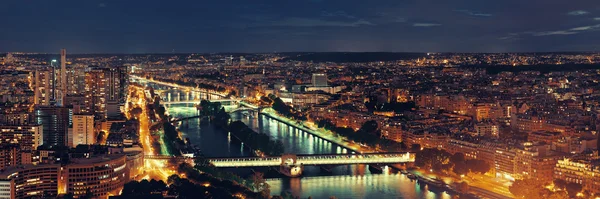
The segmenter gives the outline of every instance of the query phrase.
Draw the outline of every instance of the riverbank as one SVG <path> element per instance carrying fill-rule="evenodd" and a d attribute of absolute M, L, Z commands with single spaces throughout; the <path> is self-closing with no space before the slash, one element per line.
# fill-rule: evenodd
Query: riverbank
<path fill-rule="evenodd" d="M 320 129 L 310 129 L 304 126 L 308 122 L 302 121 L 302 125 L 298 124 L 298 122 L 279 115 L 274 110 L 270 109 L 264 109 L 259 113 L 266 116 L 270 118 L 294 127 L 301 130 L 311 134 L 322 139 L 336 144 L 352 152 L 359 153 L 364 153 L 377 152 L 362 146 L 345 141 L 339 136 L 331 132 L 327 132 L 326 130 Z"/>

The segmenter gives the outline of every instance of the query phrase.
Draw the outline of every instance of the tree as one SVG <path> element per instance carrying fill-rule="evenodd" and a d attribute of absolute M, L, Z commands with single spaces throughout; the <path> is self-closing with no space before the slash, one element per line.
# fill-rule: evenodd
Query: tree
<path fill-rule="evenodd" d="M 529 178 L 531 179 L 517 180 L 516 179 L 510 187 L 509 185 L 509 191 L 517 198 L 524 198 L 531 199 L 540 198 L 540 196 L 542 196 L 544 187 L 542 185 L 539 181 Z"/>
<path fill-rule="evenodd" d="M 171 185 L 171 184 L 173 185 L 180 186 L 181 184 L 181 179 L 178 175 L 174 174 L 170 176 L 169 176 L 167 180 L 167 183 Z"/>
<path fill-rule="evenodd" d="M 468 166 L 471 172 L 476 173 L 483 174 L 489 171 L 491 168 L 490 164 L 482 160 L 472 159 L 471 160 L 467 160 L 466 163 Z"/>
<path fill-rule="evenodd" d="M 466 175 L 469 171 L 469 170 L 465 162 L 463 161 L 459 161 L 461 162 L 455 162 L 454 165 L 453 172 L 457 174 L 458 175 Z"/>
<path fill-rule="evenodd" d="M 268 198 L 270 195 L 270 193 L 269 184 L 267 184 L 265 179 L 264 178 L 264 174 L 259 172 L 255 172 L 251 177 L 250 181 L 251 180 L 253 182 L 252 187 L 255 192 L 260 192 L 261 194 L 264 198 Z"/>
<path fill-rule="evenodd" d="M 567 183 L 566 186 L 566 190 L 569 196 L 573 198 L 577 195 L 577 193 L 581 192 L 582 190 L 582 186 L 581 184 L 573 183 Z"/>
<path fill-rule="evenodd" d="M 565 191 L 555 191 L 557 192 L 553 192 L 549 193 L 547 197 L 544 198 L 548 199 L 567 199 L 571 198 L 567 192 Z"/>
<path fill-rule="evenodd" d="M 419 144 L 412 144 L 410 150 L 413 151 L 419 151 L 421 149 L 421 145 Z"/>
<path fill-rule="evenodd" d="M 458 153 L 453 154 L 450 159 L 450 161 L 456 163 L 460 162 L 464 162 L 465 160 L 465 155 L 462 153 L 458 152 Z"/>
<path fill-rule="evenodd" d="M 560 189 L 564 189 L 562 190 L 566 189 L 567 182 L 561 179 L 555 179 L 553 182 L 555 188 Z"/>

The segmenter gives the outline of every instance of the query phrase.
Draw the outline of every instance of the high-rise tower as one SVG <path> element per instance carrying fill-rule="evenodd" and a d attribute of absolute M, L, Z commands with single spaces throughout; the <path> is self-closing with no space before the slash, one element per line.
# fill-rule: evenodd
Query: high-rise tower
<path fill-rule="evenodd" d="M 60 90 L 61 91 L 60 98 L 60 104 L 63 105 L 64 105 L 66 96 L 67 94 L 67 82 L 66 63 L 66 49 L 61 49 L 61 62 L 60 79 L 60 83 L 61 87 Z"/>
<path fill-rule="evenodd" d="M 312 83 L 314 87 L 327 87 L 328 85 L 328 81 L 327 74 L 323 73 L 314 73 L 312 76 Z"/>

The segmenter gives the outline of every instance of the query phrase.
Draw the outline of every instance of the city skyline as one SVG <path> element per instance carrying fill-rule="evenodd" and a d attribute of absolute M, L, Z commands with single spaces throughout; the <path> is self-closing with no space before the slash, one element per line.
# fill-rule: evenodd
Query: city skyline
<path fill-rule="evenodd" d="M 238 199 L 341 198 L 389 198 L 600 199 L 600 8 L 600 2 L 552 0 L 454 1 L 430 0 L 340 0 L 258 1 L 236 0 L 218 1 L 114 0 L 4 1 L 0 9 L 0 72 L 0 199 L 41 198 L 71 199 L 176 198 Z"/>
<path fill-rule="evenodd" d="M 3 25 L 8 31 L 0 33 L 0 51 L 53 52 L 57 49 L 66 48 L 75 53 L 143 53 L 198 52 L 322 52 L 337 51 L 360 52 L 364 51 L 417 52 L 517 52 L 598 51 L 600 20 L 600 6 L 590 2 L 532 1 L 523 2 L 517 1 L 487 2 L 468 1 L 454 2 L 416 1 L 378 1 L 360 2 L 311 0 L 313 1 L 289 2 L 268 1 L 259 3 L 240 1 L 202 3 L 191 1 L 172 2 L 146 1 L 143 5 L 136 2 L 100 1 L 22 2 L 6 2 L 0 10 L 0 17 L 19 20 L 6 20 Z"/>

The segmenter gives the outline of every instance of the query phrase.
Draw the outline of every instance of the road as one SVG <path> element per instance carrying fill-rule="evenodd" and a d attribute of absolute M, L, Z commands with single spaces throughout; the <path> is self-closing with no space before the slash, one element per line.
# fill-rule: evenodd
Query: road
<path fill-rule="evenodd" d="M 126 111 L 126 115 L 132 118 L 130 111 L 132 108 L 139 107 L 142 109 L 141 113 L 138 118 L 137 118 L 140 124 L 139 133 L 140 142 L 142 145 L 144 155 L 157 155 L 157 153 L 163 155 L 170 155 L 168 154 L 162 154 L 166 152 L 155 149 L 153 143 L 160 140 L 154 140 L 151 134 L 150 129 L 151 123 L 149 115 L 149 111 L 147 108 L 147 104 L 149 103 L 148 98 L 145 94 L 144 89 L 134 86 L 130 86 L 131 91 L 136 93 L 137 98 L 132 97 L 130 94 L 127 101 L 132 103 L 134 107 L 129 107 Z M 161 160 L 144 160 L 144 164 L 143 173 L 138 175 L 143 179 L 153 179 L 166 181 L 169 176 L 176 173 L 174 169 L 173 165 L 169 165 L 167 161 Z"/>

